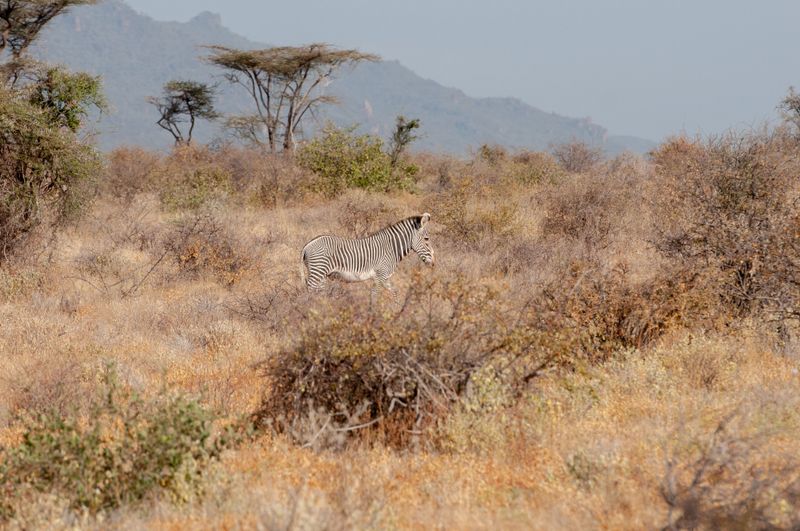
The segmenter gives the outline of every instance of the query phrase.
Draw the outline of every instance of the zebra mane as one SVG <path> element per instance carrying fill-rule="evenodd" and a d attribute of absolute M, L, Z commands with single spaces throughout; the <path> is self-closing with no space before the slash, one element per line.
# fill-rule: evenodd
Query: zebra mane
<path fill-rule="evenodd" d="M 405 219 L 407 219 L 412 220 L 413 224 L 416 229 L 421 229 L 422 227 L 422 217 L 424 216 L 413 216 Z"/>
<path fill-rule="evenodd" d="M 412 216 L 387 225 L 380 229 L 370 234 L 366 237 L 374 236 L 385 232 L 391 228 L 402 225 L 409 221 L 410 221 L 413 228 L 417 230 L 421 229 L 422 225 L 422 220 L 423 216 L 418 215 L 416 216 Z"/>

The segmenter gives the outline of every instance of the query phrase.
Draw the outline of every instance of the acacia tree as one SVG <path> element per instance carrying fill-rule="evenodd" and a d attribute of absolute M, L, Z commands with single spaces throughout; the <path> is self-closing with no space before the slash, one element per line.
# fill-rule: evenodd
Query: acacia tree
<path fill-rule="evenodd" d="M 6 80 L 13 80 L 20 64 L 23 64 L 22 55 L 36 38 L 42 29 L 55 17 L 63 13 L 71 7 L 78 5 L 93 4 L 97 0 L 0 0 L 0 58 L 4 57 L 9 58 L 4 66 Z"/>
<path fill-rule="evenodd" d="M 419 119 L 413 119 L 409 120 L 400 114 L 396 119 L 395 129 L 390 140 L 389 153 L 392 167 L 396 167 L 400 157 L 410 144 L 420 137 L 412 132 L 420 127 L 420 123 Z"/>
<path fill-rule="evenodd" d="M 35 228 L 50 218 L 52 226 L 67 216 L 77 214 L 91 197 L 89 186 L 100 168 L 100 158 L 92 146 L 80 139 L 77 133 L 91 105 L 103 110 L 105 105 L 99 79 L 86 74 L 73 74 L 59 67 L 48 66 L 29 59 L 25 53 L 47 23 L 73 5 L 93 4 L 95 0 L 0 0 L 0 262 Z M 44 211 L 57 214 L 56 218 L 42 215 Z"/>
<path fill-rule="evenodd" d="M 158 109 L 160 116 L 157 125 L 169 132 L 174 137 L 176 145 L 191 143 L 195 126 L 198 119 L 214 120 L 220 116 L 216 111 L 214 105 L 215 94 L 214 89 L 207 84 L 193 81 L 172 80 L 164 86 L 164 93 L 160 98 L 152 97 L 147 100 Z M 188 122 L 189 127 L 185 136 L 180 125 Z"/>
<path fill-rule="evenodd" d="M 794 87 L 790 87 L 787 96 L 782 101 L 779 107 L 783 115 L 784 120 L 788 123 L 793 124 L 796 134 L 800 135 L 800 93 L 795 91 Z"/>
<path fill-rule="evenodd" d="M 334 98 L 323 93 L 322 89 L 329 84 L 333 73 L 341 66 L 366 61 L 376 61 L 379 57 L 354 50 L 339 50 L 324 44 L 313 44 L 299 47 L 276 47 L 259 50 L 241 50 L 211 45 L 212 54 L 206 58 L 211 63 L 226 70 L 226 79 L 245 88 L 255 104 L 257 119 L 266 136 L 266 141 L 260 139 L 252 117 L 235 117 L 227 124 L 237 130 L 243 124 L 246 129 L 241 134 L 275 152 L 280 142 L 285 151 L 295 148 L 295 135 L 303 118 L 321 104 L 335 102 Z"/>

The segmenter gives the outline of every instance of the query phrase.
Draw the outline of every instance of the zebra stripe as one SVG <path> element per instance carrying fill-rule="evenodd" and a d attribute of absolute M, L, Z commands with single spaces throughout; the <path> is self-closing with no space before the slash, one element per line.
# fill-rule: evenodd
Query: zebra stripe
<path fill-rule="evenodd" d="M 434 265 L 433 251 L 430 246 L 427 225 L 430 219 L 430 214 L 407 218 L 363 238 L 355 239 L 329 235 L 321 235 L 308 242 L 302 250 L 301 275 L 309 290 L 323 290 L 329 277 L 336 277 L 348 281 L 359 281 L 374 280 L 373 292 L 382 287 L 392 292 L 389 280 L 402 260 L 412 251 L 417 253 L 423 263 Z"/>

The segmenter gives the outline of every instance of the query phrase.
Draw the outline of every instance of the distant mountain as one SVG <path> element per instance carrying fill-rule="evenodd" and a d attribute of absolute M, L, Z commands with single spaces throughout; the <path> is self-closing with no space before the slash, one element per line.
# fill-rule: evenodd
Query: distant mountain
<path fill-rule="evenodd" d="M 242 48 L 266 47 L 227 30 L 218 15 L 204 12 L 186 23 L 160 22 L 137 12 L 120 0 L 108 0 L 96 6 L 80 7 L 57 19 L 46 28 L 34 52 L 42 59 L 102 76 L 112 110 L 99 122 L 100 144 L 106 149 L 125 144 L 135 144 L 154 149 L 170 146 L 171 137 L 155 125 L 158 115 L 145 98 L 159 94 L 164 83 L 172 79 L 189 79 L 220 82 L 222 111 L 244 113 L 251 111 L 245 94 L 221 80 L 219 70 L 203 62 L 204 45 L 220 45 Z M 328 107 L 323 118 L 341 125 L 359 124 L 361 129 L 386 136 L 392 129 L 397 114 L 421 119 L 423 138 L 416 144 L 417 148 L 456 153 L 463 153 L 484 143 L 490 143 L 519 148 L 545 149 L 554 144 L 579 139 L 604 148 L 611 153 L 627 150 L 643 153 L 655 145 L 644 139 L 609 135 L 604 128 L 585 119 L 570 118 L 542 111 L 513 98 L 472 98 L 457 90 L 420 77 L 396 61 L 382 61 L 343 70 L 328 90 L 340 100 L 340 105 Z M 208 141 L 222 133 L 216 126 L 203 123 L 197 129 L 197 140 Z"/>

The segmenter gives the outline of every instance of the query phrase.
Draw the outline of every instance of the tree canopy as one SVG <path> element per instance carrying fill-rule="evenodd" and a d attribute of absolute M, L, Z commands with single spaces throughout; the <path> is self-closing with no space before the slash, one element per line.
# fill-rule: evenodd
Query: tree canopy
<path fill-rule="evenodd" d="M 400 114 L 396 119 L 395 129 L 390 140 L 389 149 L 389 153 L 392 167 L 396 167 L 402 154 L 410 144 L 419 138 L 413 131 L 419 129 L 420 125 L 419 119 L 407 119 Z"/>
<path fill-rule="evenodd" d="M 101 159 L 92 146 L 79 138 L 77 133 L 90 106 L 105 109 L 99 78 L 82 73 L 71 73 L 59 67 L 48 66 L 30 59 L 25 52 L 48 22 L 71 6 L 94 3 L 95 0 L 0 0 L 0 262 L 33 230 L 49 217 L 43 215 L 45 210 L 58 214 L 58 219 L 79 212 L 81 207 L 91 196 L 87 186 L 99 171 Z"/>
<path fill-rule="evenodd" d="M 266 139 L 256 137 L 255 141 L 275 152 L 280 141 L 284 150 L 292 150 L 295 145 L 295 135 L 303 118 L 321 104 L 335 102 L 334 98 L 325 94 L 323 89 L 330 83 L 333 73 L 342 65 L 379 60 L 377 56 L 354 50 L 340 50 L 326 44 L 317 43 L 298 47 L 276 47 L 258 50 L 242 50 L 218 46 L 209 47 L 212 53 L 206 58 L 209 62 L 226 70 L 226 77 L 230 82 L 241 85 L 250 95 L 256 107 L 256 117 L 265 131 Z M 253 120 L 246 117 L 236 117 L 228 123 L 236 130 L 238 124 L 247 124 L 247 131 L 239 132 L 240 136 L 253 137 Z"/>
<path fill-rule="evenodd" d="M 191 143 L 194 129 L 198 119 L 214 120 L 219 117 L 214 105 L 215 93 L 214 89 L 207 84 L 193 81 L 181 80 L 174 80 L 167 83 L 164 87 L 164 92 L 161 97 L 148 99 L 156 107 L 161 115 L 157 123 L 162 128 L 171 133 L 175 140 L 176 144 Z M 181 124 L 189 122 L 189 127 L 186 133 L 181 129 Z"/>
<path fill-rule="evenodd" d="M 37 74 L 34 83 L 29 86 L 31 103 L 45 110 L 50 122 L 57 127 L 65 127 L 76 133 L 88 113 L 90 106 L 103 111 L 108 107 L 103 93 L 100 78 L 82 72 L 72 73 L 60 67 L 47 67 Z"/>
<path fill-rule="evenodd" d="M 72 6 L 96 3 L 97 0 L 0 0 L 0 53 L 9 52 L 16 57 L 20 56 L 31 44 L 45 25 Z"/>

